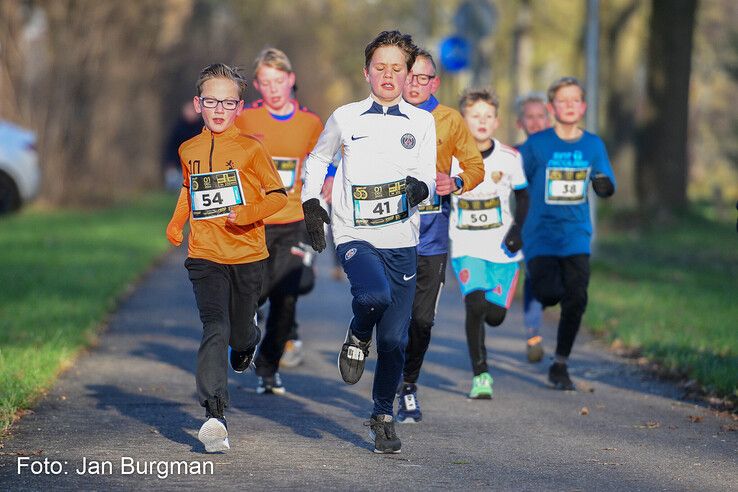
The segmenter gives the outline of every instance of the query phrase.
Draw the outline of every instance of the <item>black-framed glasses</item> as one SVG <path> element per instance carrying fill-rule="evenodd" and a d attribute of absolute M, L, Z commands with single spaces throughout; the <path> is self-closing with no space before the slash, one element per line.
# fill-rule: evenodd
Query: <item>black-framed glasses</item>
<path fill-rule="evenodd" d="M 412 74 L 411 77 L 411 83 L 413 79 L 414 80 L 416 81 L 418 85 L 425 86 L 429 84 L 432 79 L 436 77 L 435 75 L 421 74 Z"/>
<path fill-rule="evenodd" d="M 240 101 L 231 99 L 219 100 L 214 98 L 206 97 L 199 97 L 201 104 L 204 108 L 212 109 L 216 108 L 219 103 L 221 104 L 224 110 L 232 111 L 236 109 Z"/>

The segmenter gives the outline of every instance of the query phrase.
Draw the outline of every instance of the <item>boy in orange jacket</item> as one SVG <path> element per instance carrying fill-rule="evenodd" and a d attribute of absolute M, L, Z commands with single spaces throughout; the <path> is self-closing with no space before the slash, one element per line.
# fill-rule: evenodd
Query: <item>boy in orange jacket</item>
<path fill-rule="evenodd" d="M 254 319 L 261 288 L 266 260 L 269 255 L 266 246 L 263 220 L 285 206 L 287 197 L 280 178 L 269 155 L 257 140 L 240 134 L 234 123 L 243 108 L 242 94 L 247 85 L 238 70 L 223 64 L 213 64 L 203 69 L 197 82 L 198 95 L 192 100 L 196 111 L 202 115 L 205 127 L 201 133 L 180 145 L 179 152 L 183 174 L 183 186 L 172 218 L 166 232 L 169 241 L 177 247 L 182 243 L 184 224 L 189 220 L 188 258 L 185 262 L 193 288 L 203 327 L 203 335 L 197 358 L 196 381 L 199 401 L 206 410 L 206 420 L 197 435 L 208 453 L 230 449 L 224 411 L 229 399 L 227 384 L 227 353 L 230 345 L 230 363 L 235 372 L 241 373 L 250 366 L 260 335 Z"/>

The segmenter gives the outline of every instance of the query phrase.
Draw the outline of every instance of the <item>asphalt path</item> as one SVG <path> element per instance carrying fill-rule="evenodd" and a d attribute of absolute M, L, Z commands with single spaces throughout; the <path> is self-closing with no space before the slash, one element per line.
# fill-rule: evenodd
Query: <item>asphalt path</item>
<path fill-rule="evenodd" d="M 335 360 L 351 315 L 348 283 L 330 279 L 330 257 L 321 254 L 317 288 L 298 304 L 298 316 L 306 353 L 304 365 L 281 372 L 287 395 L 256 395 L 254 373 L 230 374 L 231 406 L 227 411 L 231 451 L 207 455 L 195 436 L 205 416 L 195 397 L 194 368 L 201 330 L 193 295 L 183 265 L 184 251 L 175 249 L 149 273 L 112 316 L 97 346 L 82 355 L 31 413 L 16 423 L 0 452 L 0 490 L 107 490 L 207 488 L 211 490 L 311 489 L 360 490 L 392 489 L 513 490 L 736 490 L 738 486 L 738 423 L 729 417 L 679 399 L 681 391 L 672 384 L 659 382 L 640 372 L 637 366 L 607 353 L 597 342 L 581 336 L 574 349 L 570 370 L 580 392 L 559 392 L 548 387 L 545 377 L 556 333 L 550 319 L 543 333 L 548 357 L 540 364 L 526 363 L 520 304 L 514 304 L 503 327 L 486 330 L 495 399 L 475 402 L 466 398 L 472 378 L 463 328 L 463 308 L 458 288 L 450 274 L 442 296 L 432 341 L 419 383 L 419 398 L 425 418 L 418 424 L 396 426 L 403 445 L 401 455 L 374 455 L 364 424 L 371 410 L 370 394 L 376 351 L 371 354 L 363 379 L 352 387 L 341 382 Z"/>

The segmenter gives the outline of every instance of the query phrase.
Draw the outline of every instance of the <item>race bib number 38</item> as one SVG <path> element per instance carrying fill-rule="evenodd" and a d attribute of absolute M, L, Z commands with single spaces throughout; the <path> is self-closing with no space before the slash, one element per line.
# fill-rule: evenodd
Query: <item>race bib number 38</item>
<path fill-rule="evenodd" d="M 546 168 L 546 176 L 545 201 L 547 204 L 562 205 L 582 204 L 586 199 L 586 195 L 589 172 L 589 168 Z"/>
<path fill-rule="evenodd" d="M 457 206 L 457 228 L 467 230 L 477 230 L 499 228 L 502 224 L 502 215 L 499 196 L 490 199 L 472 200 L 459 199 Z"/>
<path fill-rule="evenodd" d="M 192 217 L 196 220 L 213 218 L 228 215 L 232 206 L 244 204 L 242 189 L 237 170 L 228 170 L 227 171 L 199 174 L 190 175 L 190 187 L 192 211 Z"/>
<path fill-rule="evenodd" d="M 352 194 L 354 206 L 354 225 L 358 227 L 372 227 L 381 226 L 400 221 L 408 217 L 408 209 L 405 191 L 405 181 L 402 180 L 378 185 L 352 186 Z"/>

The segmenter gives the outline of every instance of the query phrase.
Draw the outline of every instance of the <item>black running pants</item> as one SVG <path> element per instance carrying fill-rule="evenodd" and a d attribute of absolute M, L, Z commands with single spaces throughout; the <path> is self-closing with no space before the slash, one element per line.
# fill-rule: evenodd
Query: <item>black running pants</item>
<path fill-rule="evenodd" d="M 584 254 L 579 255 L 560 257 L 556 256 L 543 256 L 535 257 L 528 261 L 528 269 L 534 296 L 546 307 L 561 303 L 561 313 L 558 328 L 556 354 L 565 357 L 570 355 L 588 300 L 587 291 L 590 274 L 589 255 Z"/>

